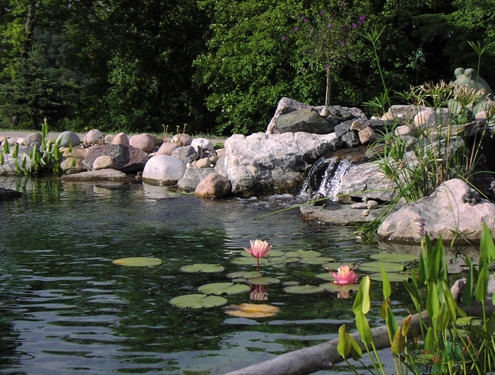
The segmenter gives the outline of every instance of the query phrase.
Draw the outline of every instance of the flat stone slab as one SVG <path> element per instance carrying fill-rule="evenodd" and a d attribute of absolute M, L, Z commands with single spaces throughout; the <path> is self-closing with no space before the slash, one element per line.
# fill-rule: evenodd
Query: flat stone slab
<path fill-rule="evenodd" d="M 316 221 L 334 225 L 340 225 L 344 226 L 349 225 L 354 225 L 371 221 L 377 218 L 380 214 L 382 210 L 381 208 L 371 210 L 367 209 L 360 209 L 352 208 L 350 204 L 343 204 L 336 202 L 327 202 L 325 206 L 317 206 L 309 204 L 300 206 L 300 209 L 303 220 L 310 221 Z"/>
<path fill-rule="evenodd" d="M 111 181 L 125 181 L 128 179 L 126 174 L 120 171 L 113 169 L 102 169 L 100 170 L 90 171 L 62 176 L 59 178 L 63 181 L 106 181 L 104 180 Z"/>

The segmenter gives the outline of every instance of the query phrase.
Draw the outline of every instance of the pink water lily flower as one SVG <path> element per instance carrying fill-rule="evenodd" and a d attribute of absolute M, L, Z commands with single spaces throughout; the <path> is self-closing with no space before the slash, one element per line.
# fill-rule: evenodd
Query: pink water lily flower
<path fill-rule="evenodd" d="M 254 257 L 257 258 L 257 268 L 259 271 L 259 260 L 267 255 L 267 254 L 272 247 L 273 246 L 269 245 L 266 241 L 258 240 L 250 240 L 250 245 L 252 246 L 248 249 L 249 248 L 243 248 Z"/>
<path fill-rule="evenodd" d="M 341 265 L 338 269 L 338 273 L 332 272 L 331 271 L 331 275 L 335 278 L 334 283 L 340 285 L 345 285 L 354 284 L 358 283 L 358 279 L 359 279 L 358 275 L 352 270 L 352 268 L 346 265 Z"/>

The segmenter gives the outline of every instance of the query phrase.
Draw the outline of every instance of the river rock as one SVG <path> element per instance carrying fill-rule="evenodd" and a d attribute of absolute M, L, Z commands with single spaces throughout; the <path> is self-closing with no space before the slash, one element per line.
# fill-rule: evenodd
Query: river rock
<path fill-rule="evenodd" d="M 147 153 L 148 153 L 152 152 L 155 147 L 156 138 L 152 135 L 145 133 L 143 134 L 139 134 L 131 136 L 129 140 L 129 145 L 136 148 L 140 149 Z"/>
<path fill-rule="evenodd" d="M 256 133 L 246 137 L 242 135 L 234 135 L 225 141 L 225 153 L 217 163 L 218 171 L 225 171 L 227 178 L 232 182 L 232 192 L 236 195 L 245 196 L 296 193 L 301 189 L 305 171 L 315 160 L 331 151 L 334 147 L 335 134 L 321 135 L 300 132 L 296 133 L 269 134 Z"/>
<path fill-rule="evenodd" d="M 84 146 L 89 147 L 95 145 L 99 145 L 104 143 L 105 135 L 104 133 L 97 129 L 92 129 L 94 130 L 91 130 L 85 134 L 83 142 Z"/>
<path fill-rule="evenodd" d="M 177 187 L 182 190 L 186 192 L 194 192 L 199 183 L 207 176 L 212 173 L 215 172 L 214 168 L 187 168 L 185 172 L 183 177 L 177 182 Z"/>
<path fill-rule="evenodd" d="M 155 154 L 156 155 L 167 155 L 171 156 L 173 151 L 179 147 L 179 146 L 177 143 L 173 142 L 164 142 L 159 148 Z"/>
<path fill-rule="evenodd" d="M 175 185 L 184 175 L 186 168 L 184 163 L 180 160 L 174 157 L 166 155 L 158 155 L 151 158 L 146 164 L 144 168 L 142 177 L 143 181 L 154 182 L 166 185 Z"/>
<path fill-rule="evenodd" d="M 108 155 L 102 155 L 97 157 L 94 161 L 92 165 L 92 170 L 99 170 L 104 169 L 111 168 L 113 164 L 113 162 L 112 158 Z"/>
<path fill-rule="evenodd" d="M 179 147 L 173 150 L 171 156 L 176 158 L 180 160 L 186 165 L 192 161 L 195 157 L 196 153 L 194 149 L 191 145 L 180 147 Z"/>
<path fill-rule="evenodd" d="M 93 164 L 96 159 L 97 158 L 104 155 L 109 157 L 113 160 L 112 168 L 127 173 L 132 173 L 142 171 L 149 158 L 148 154 L 142 150 L 131 146 L 128 147 L 123 145 L 115 144 L 106 144 L 99 146 L 94 146 L 88 149 L 86 157 L 83 163 L 88 170 L 93 169 Z"/>
<path fill-rule="evenodd" d="M 117 134 L 116 134 L 109 143 L 116 145 L 130 146 L 129 139 L 129 138 L 125 133 L 121 132 Z"/>
<path fill-rule="evenodd" d="M 207 198 L 223 198 L 228 196 L 231 192 L 231 182 L 225 177 L 217 173 L 211 173 L 204 178 L 198 185 L 195 190 L 195 195 L 200 197 Z"/>
<path fill-rule="evenodd" d="M 205 138 L 195 138 L 190 144 L 197 153 L 200 147 L 203 151 L 213 151 L 214 147 L 211 141 Z"/>
<path fill-rule="evenodd" d="M 425 230 L 433 240 L 442 237 L 443 241 L 450 242 L 455 239 L 460 242 L 464 238 L 473 243 L 479 242 L 481 237 L 482 223 L 485 222 L 492 231 L 495 227 L 495 204 L 479 197 L 467 183 L 460 179 L 452 179 L 440 184 L 431 195 L 411 204 L 404 205 L 385 219 L 378 230 L 379 239 L 397 242 L 420 242 L 417 220 L 423 219 L 425 223 Z"/>
<path fill-rule="evenodd" d="M 69 131 L 64 131 L 57 136 L 56 141 L 59 145 L 59 147 L 68 147 L 72 146 L 73 147 L 78 146 L 81 142 L 80 138 L 79 137 L 76 133 Z"/>
<path fill-rule="evenodd" d="M 80 173 L 64 175 L 59 178 L 63 181 L 118 181 L 122 182 L 127 181 L 127 175 L 120 171 L 113 169 L 103 169 L 95 171 L 88 171 Z"/>

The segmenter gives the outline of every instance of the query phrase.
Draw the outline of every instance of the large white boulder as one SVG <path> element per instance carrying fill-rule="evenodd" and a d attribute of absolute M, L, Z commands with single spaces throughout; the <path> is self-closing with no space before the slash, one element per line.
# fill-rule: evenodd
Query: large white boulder
<path fill-rule="evenodd" d="M 166 185 L 175 185 L 184 175 L 186 168 L 185 164 L 180 160 L 174 157 L 166 155 L 156 155 L 147 162 L 144 168 L 142 176 L 143 180 L 155 182 Z"/>

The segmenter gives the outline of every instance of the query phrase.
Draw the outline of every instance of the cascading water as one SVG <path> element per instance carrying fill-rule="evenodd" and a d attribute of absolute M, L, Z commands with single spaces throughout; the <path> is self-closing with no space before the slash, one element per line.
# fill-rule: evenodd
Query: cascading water
<path fill-rule="evenodd" d="M 324 197 L 327 197 L 331 200 L 337 200 L 336 195 L 341 184 L 343 177 L 353 164 L 351 160 L 347 158 L 341 158 L 334 156 L 329 158 L 325 157 L 318 159 L 310 169 L 301 189 L 301 194 L 307 193 L 310 188 L 313 192 L 313 195 L 317 193 Z"/>

